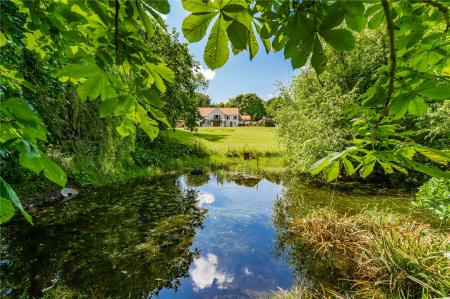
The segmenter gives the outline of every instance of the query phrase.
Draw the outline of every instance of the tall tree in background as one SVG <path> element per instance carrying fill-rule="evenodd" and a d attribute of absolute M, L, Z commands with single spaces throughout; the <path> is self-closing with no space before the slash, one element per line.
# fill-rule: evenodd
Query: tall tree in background
<path fill-rule="evenodd" d="M 275 118 L 277 113 L 281 107 L 282 105 L 282 99 L 279 97 L 273 97 L 266 102 L 265 107 L 266 105 L 267 116 L 273 118 Z"/>
<path fill-rule="evenodd" d="M 185 36 L 190 42 L 198 42 L 209 32 L 204 54 L 205 63 L 213 69 L 223 66 L 230 56 L 230 45 L 233 55 L 247 50 L 252 60 L 259 50 L 258 36 L 266 52 L 283 50 L 285 58 L 290 59 L 293 68 L 300 68 L 310 63 L 317 76 L 321 76 L 330 64 L 325 48 L 329 46 L 340 52 L 352 50 L 356 46 L 355 32 L 362 32 L 366 27 L 386 32 L 386 63 L 372 72 L 379 77 L 353 104 L 347 116 L 357 133 L 350 146 L 339 152 L 332 152 L 314 164 L 309 171 L 314 175 L 322 172 L 328 181 L 336 180 L 341 172 L 349 176 L 357 174 L 364 178 L 372 173 L 376 165 L 383 169 L 385 173 L 417 171 L 430 176 L 450 178 L 448 167 L 450 156 L 447 152 L 419 144 L 410 138 L 411 134 L 399 122 L 406 115 L 424 115 L 427 110 L 427 99 L 450 100 L 450 45 L 448 41 L 448 32 L 450 27 L 449 2 L 444 0 L 364 1 L 303 1 L 299 0 L 283 1 L 229 1 L 183 0 L 183 7 L 191 13 L 184 19 L 182 28 Z M 213 27 L 208 31 L 210 22 Z"/>
<path fill-rule="evenodd" d="M 197 114 L 197 108 L 199 107 L 197 90 L 207 87 L 207 82 L 203 76 L 197 71 L 199 64 L 189 52 L 187 44 L 179 42 L 178 34 L 175 30 L 170 34 L 160 28 L 156 27 L 155 33 L 149 41 L 149 46 L 156 54 L 160 55 L 166 64 L 174 71 L 175 79 L 172 83 L 168 84 L 167 92 L 161 98 L 164 112 L 168 118 L 173 128 L 176 127 L 177 122 L 181 121 L 187 129 L 192 129 L 196 126 Z"/>
<path fill-rule="evenodd" d="M 373 73 L 373 69 L 380 67 L 384 61 L 381 34 L 372 33 L 358 34 L 357 39 L 357 47 L 351 51 L 344 53 L 337 52 L 330 47 L 325 47 L 325 52 L 329 60 L 329 66 L 321 75 L 319 79 L 312 68 L 307 68 L 299 74 L 293 77 L 288 85 L 281 89 L 280 96 L 280 108 L 276 114 L 277 126 L 277 134 L 286 149 L 286 157 L 289 164 L 289 169 L 300 172 L 307 171 L 312 164 L 330 151 L 340 151 L 351 144 L 352 136 L 352 127 L 345 114 L 345 107 L 352 104 L 377 78 Z"/>
<path fill-rule="evenodd" d="M 195 102 L 197 107 L 209 107 L 212 105 L 212 101 L 210 97 L 207 95 L 199 92 L 195 92 L 194 94 Z"/>
<path fill-rule="evenodd" d="M 230 99 L 227 103 L 227 107 L 238 107 L 241 114 L 247 114 L 251 116 L 253 120 L 259 120 L 266 115 L 266 109 L 264 103 L 264 101 L 255 94 L 251 93 L 252 94 L 243 94 L 239 95 L 234 98 Z"/>

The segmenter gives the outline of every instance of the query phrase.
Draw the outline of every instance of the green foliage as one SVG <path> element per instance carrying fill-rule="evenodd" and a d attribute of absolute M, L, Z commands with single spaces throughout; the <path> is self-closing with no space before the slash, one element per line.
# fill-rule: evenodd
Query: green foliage
<path fill-rule="evenodd" d="M 416 138 L 417 142 L 439 149 L 448 149 L 448 147 L 450 136 L 450 101 L 446 101 L 442 102 L 438 102 L 430 103 L 426 114 L 418 118 L 411 119 L 413 126 L 417 131 L 415 138 Z"/>
<path fill-rule="evenodd" d="M 286 150 L 287 159 L 290 165 L 290 169 L 301 172 L 307 170 L 311 164 L 325 156 L 330 151 L 340 151 L 351 144 L 352 134 L 352 128 L 345 114 L 346 109 L 352 105 L 357 97 L 365 91 L 375 79 L 372 72 L 383 63 L 381 42 L 376 34 L 367 32 L 357 35 L 357 47 L 350 52 L 342 53 L 326 48 L 325 51 L 330 62 L 329 66 L 319 80 L 313 70 L 308 69 L 293 78 L 288 86 L 282 89 L 278 102 L 279 108 L 276 114 L 277 128 L 277 133 Z M 350 173 L 354 174 L 354 168 L 350 161 L 343 159 Z M 337 167 L 336 162 L 332 169 L 334 173 L 331 177 L 335 176 Z"/>
<path fill-rule="evenodd" d="M 448 237 L 443 233 L 411 218 L 384 211 L 366 210 L 350 215 L 342 215 L 327 207 L 305 214 L 300 214 L 280 222 L 284 243 L 289 249 L 289 260 L 293 262 L 294 269 L 312 281 L 316 287 L 309 298 L 434 298 L 448 295 L 450 269 L 446 255 L 448 248 Z M 322 284 L 325 289 L 320 289 Z"/>
<path fill-rule="evenodd" d="M 169 68 L 173 70 L 175 77 L 174 81 L 167 85 L 167 92 L 161 96 L 162 110 L 169 120 L 170 126 L 175 127 L 178 122 L 182 122 L 184 126 L 191 130 L 195 128 L 197 124 L 197 109 L 199 106 L 197 89 L 207 87 L 207 82 L 203 76 L 197 71 L 199 65 L 189 52 L 187 45 L 179 41 L 178 35 L 175 31 L 170 34 L 157 27 L 155 33 L 148 42 L 151 49 L 162 58 Z"/>
<path fill-rule="evenodd" d="M 431 179 L 420 187 L 418 192 L 416 195 L 416 205 L 422 207 L 428 208 L 438 215 L 442 220 L 447 221 L 450 216 L 450 180 L 446 179 L 431 178 Z"/>
<path fill-rule="evenodd" d="M 149 166 L 164 167 L 168 165 L 172 159 L 191 157 L 205 157 L 206 153 L 202 146 L 198 144 L 190 144 L 178 142 L 168 137 L 167 134 L 160 134 L 152 143 L 145 135 L 137 133 L 136 147 L 132 154 L 133 159 L 138 166 L 143 167 Z"/>
<path fill-rule="evenodd" d="M 207 95 L 202 93 L 196 92 L 194 95 L 197 108 L 198 107 L 210 107 L 212 104 L 211 98 Z"/>
<path fill-rule="evenodd" d="M 229 100 L 226 104 L 226 106 L 231 107 L 238 107 L 241 114 L 247 114 L 251 116 L 253 120 L 259 120 L 266 115 L 266 110 L 265 106 L 264 101 L 255 94 L 241 94 Z"/>
<path fill-rule="evenodd" d="M 236 0 L 216 2 L 197 0 L 186 0 L 182 3 L 191 14 L 186 18 L 184 26 L 191 19 L 199 19 L 205 15 L 212 16 L 208 21 L 189 25 L 190 32 L 183 31 L 189 40 L 192 29 L 201 29 L 201 33 L 191 40 L 196 41 L 204 36 L 212 19 L 216 19 L 205 49 L 205 60 L 210 68 L 218 68 L 226 62 L 229 54 L 229 40 L 234 54 L 240 53 L 244 47 L 249 51 L 251 60 L 257 53 L 256 31 L 267 50 L 277 52 L 283 49 L 285 57 L 290 59 L 294 68 L 303 67 L 309 60 L 317 75 L 322 74 L 330 63 L 325 48 L 325 44 L 337 51 L 349 51 L 356 45 L 353 31 L 361 32 L 367 25 L 370 29 L 379 29 L 387 35 L 386 42 L 389 54 L 388 64 L 371 70 L 378 76 L 376 82 L 360 96 L 351 110 L 351 118 L 360 113 L 352 122 L 356 135 L 351 154 L 341 155 L 337 159 L 339 165 L 344 158 L 353 163 L 358 163 L 361 177 L 367 177 L 374 169 L 375 162 L 380 164 L 387 173 L 397 171 L 405 173 L 409 170 L 421 172 L 431 176 L 449 177 L 449 173 L 433 165 L 433 159 L 424 161 L 415 159 L 415 155 L 406 154 L 416 145 L 409 137 L 411 132 L 405 132 L 399 122 L 407 112 L 412 115 L 423 115 L 427 110 L 427 104 L 423 97 L 438 100 L 446 100 L 450 98 L 450 59 L 448 54 L 450 47 L 446 40 L 450 22 L 447 2 L 438 0 L 389 2 L 385 0 L 379 2 L 365 1 L 357 4 L 349 1 L 244 1 Z M 233 29 L 235 21 L 246 28 L 247 34 L 239 35 L 241 31 Z M 331 155 L 333 175 L 327 176 L 328 167 L 322 168 L 328 178 L 334 178 L 335 165 Z M 448 156 L 442 152 L 434 152 L 443 158 Z M 235 42 L 244 38 L 246 42 Z"/>
<path fill-rule="evenodd" d="M 0 215 L 1 219 L 0 223 L 6 222 L 12 218 L 15 212 L 14 207 L 19 210 L 28 222 L 32 223 L 31 216 L 24 210 L 20 201 L 15 192 L 7 182 L 0 177 L 0 197 L 2 205 L 1 206 Z"/>
<path fill-rule="evenodd" d="M 279 110 L 281 109 L 282 105 L 282 99 L 279 97 L 275 97 L 270 99 L 265 103 L 265 104 L 267 116 L 271 118 L 275 118 Z"/>
<path fill-rule="evenodd" d="M 78 96 L 82 103 L 88 101 L 101 101 L 101 117 L 115 116 L 122 120 L 116 127 L 118 133 L 124 137 L 134 133 L 136 125 L 147 133 L 153 140 L 159 132 L 159 123 L 169 124 L 161 109 L 160 95 L 167 90 L 164 81 L 172 83 L 175 78 L 174 74 L 154 52 L 142 42 L 140 32 L 143 22 L 148 38 L 155 33 L 156 23 L 165 26 L 158 13 L 168 13 L 169 5 L 167 1 L 152 2 L 148 1 L 127 2 L 118 0 L 109 2 L 89 1 L 73 1 L 50 4 L 44 1 L 1 1 L 2 49 L 2 56 L 10 54 L 11 59 L 2 59 L 0 67 L 2 101 L 0 114 L 2 127 L 0 138 L 2 148 L 18 150 L 19 154 L 19 162 L 24 167 L 43 174 L 49 179 L 62 186 L 66 183 L 65 173 L 38 148 L 38 141 L 46 142 L 47 130 L 25 97 L 30 91 L 43 90 L 39 85 L 29 84 L 34 82 L 33 74 L 25 76 L 16 68 L 18 57 L 27 51 L 34 53 L 38 59 L 44 62 L 45 72 L 68 84 L 76 86 Z M 14 196 L 5 198 L 14 202 Z"/>

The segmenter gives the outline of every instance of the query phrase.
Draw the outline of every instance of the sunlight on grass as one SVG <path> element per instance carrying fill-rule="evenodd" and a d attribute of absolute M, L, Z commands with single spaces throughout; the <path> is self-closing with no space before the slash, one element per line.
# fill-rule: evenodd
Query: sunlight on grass
<path fill-rule="evenodd" d="M 169 136 L 183 143 L 199 143 L 205 146 L 208 151 L 224 154 L 236 152 L 240 153 L 245 152 L 253 152 L 271 155 L 269 154 L 276 155 L 281 153 L 281 149 L 276 140 L 275 133 L 275 129 L 271 127 L 236 127 L 232 128 L 199 128 L 197 132 L 192 132 L 180 129 L 169 133 Z"/>

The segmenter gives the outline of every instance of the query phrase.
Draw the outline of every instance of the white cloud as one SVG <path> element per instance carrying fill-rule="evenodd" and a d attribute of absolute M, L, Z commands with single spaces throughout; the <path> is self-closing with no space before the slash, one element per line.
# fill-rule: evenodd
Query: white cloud
<path fill-rule="evenodd" d="M 197 258 L 193 261 L 194 267 L 190 273 L 194 283 L 194 290 L 197 291 L 211 286 L 215 281 L 217 288 L 222 289 L 226 288 L 225 284 L 231 283 L 235 278 L 224 272 L 218 271 L 218 259 L 216 255 L 208 253 L 206 257 L 201 257 Z"/>
<path fill-rule="evenodd" d="M 201 65 L 193 69 L 193 72 L 196 73 L 200 74 L 208 81 L 209 81 L 215 78 L 216 72 L 212 70 L 207 68 L 203 68 Z"/>
<path fill-rule="evenodd" d="M 244 273 L 247 275 L 251 275 L 254 273 L 250 271 L 248 267 L 245 267 L 244 269 Z"/>
<path fill-rule="evenodd" d="M 206 204 L 210 204 L 214 202 L 215 201 L 215 197 L 213 194 L 205 192 L 200 192 L 197 197 L 197 199 L 199 206 L 203 206 Z"/>

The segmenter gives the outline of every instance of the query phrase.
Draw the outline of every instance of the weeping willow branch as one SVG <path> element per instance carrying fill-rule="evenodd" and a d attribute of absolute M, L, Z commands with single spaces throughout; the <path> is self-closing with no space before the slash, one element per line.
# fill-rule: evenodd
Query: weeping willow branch
<path fill-rule="evenodd" d="M 119 64 L 119 15 L 120 5 L 119 0 L 115 0 L 115 44 L 116 60 L 116 64 Z"/>
<path fill-rule="evenodd" d="M 443 15 L 444 16 L 444 20 L 446 24 L 446 31 L 445 29 L 446 33 L 450 27 L 450 20 L 449 15 L 448 8 L 444 6 L 444 5 L 437 1 L 431 0 L 422 0 L 422 2 L 432 6 L 439 10 Z"/>
<path fill-rule="evenodd" d="M 386 17 L 387 28 L 389 40 L 390 60 L 390 68 L 389 77 L 390 75 L 389 85 L 385 102 L 379 118 L 377 122 L 376 127 L 378 128 L 381 122 L 385 117 L 387 115 L 394 90 L 394 84 L 396 77 L 396 71 L 397 61 L 395 45 L 395 33 L 394 35 L 395 28 L 389 4 L 387 0 L 380 0 Z"/>

